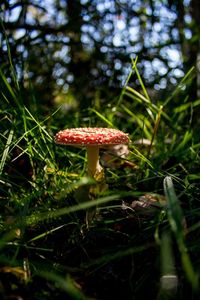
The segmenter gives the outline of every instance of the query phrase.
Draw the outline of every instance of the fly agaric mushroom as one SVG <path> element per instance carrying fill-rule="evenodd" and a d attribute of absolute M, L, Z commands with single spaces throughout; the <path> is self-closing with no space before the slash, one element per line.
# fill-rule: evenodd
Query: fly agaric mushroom
<path fill-rule="evenodd" d="M 121 131 L 116 129 L 104 128 L 70 128 L 72 129 L 67 129 L 58 132 L 55 136 L 55 142 L 58 144 L 68 145 L 72 145 L 81 147 L 84 146 L 86 147 L 88 164 L 88 175 L 95 178 L 101 173 L 102 169 L 99 163 L 99 148 L 112 145 L 123 144 L 129 144 L 129 139 L 128 134 L 126 134 Z"/>

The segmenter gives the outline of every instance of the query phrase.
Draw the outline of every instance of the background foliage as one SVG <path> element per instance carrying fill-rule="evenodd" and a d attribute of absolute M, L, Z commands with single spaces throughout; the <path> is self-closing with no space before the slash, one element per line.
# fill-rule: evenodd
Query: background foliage
<path fill-rule="evenodd" d="M 67 1 L 59 0 L 53 1 L 49 0 L 43 1 L 25 1 L 1 1 L 1 17 L 3 30 L 1 30 L 1 53 L 0 58 L 2 68 L 6 75 L 10 76 L 7 53 L 6 36 L 8 40 L 12 57 L 17 69 L 18 79 L 26 92 L 32 87 L 34 91 L 36 102 L 45 106 L 61 102 L 66 104 L 66 109 L 71 109 L 77 105 L 82 109 L 92 105 L 98 108 L 101 104 L 106 105 L 112 101 L 113 97 L 117 97 L 130 70 L 131 60 L 138 56 L 138 68 L 145 81 L 145 85 L 149 88 L 155 99 L 162 96 L 166 91 L 170 91 L 189 70 L 193 65 L 196 70 L 190 86 L 190 101 L 196 100 L 200 92 L 199 65 L 200 7 L 199 0 L 157 1 L 119 1 L 105 0 L 91 1 L 83 0 Z M 139 88 L 139 80 L 133 80 L 132 85 Z M 30 102 L 28 92 L 26 102 Z"/>

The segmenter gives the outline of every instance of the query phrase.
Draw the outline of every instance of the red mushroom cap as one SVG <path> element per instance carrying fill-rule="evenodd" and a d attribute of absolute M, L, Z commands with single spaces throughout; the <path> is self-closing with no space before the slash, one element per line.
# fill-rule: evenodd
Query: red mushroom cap
<path fill-rule="evenodd" d="M 55 136 L 55 142 L 59 144 L 74 145 L 80 146 L 83 145 L 106 145 L 125 144 L 129 143 L 129 139 L 128 134 L 126 134 L 121 131 L 116 129 L 106 128 L 72 128 L 70 129 L 66 129 L 62 131 L 59 131 Z"/>

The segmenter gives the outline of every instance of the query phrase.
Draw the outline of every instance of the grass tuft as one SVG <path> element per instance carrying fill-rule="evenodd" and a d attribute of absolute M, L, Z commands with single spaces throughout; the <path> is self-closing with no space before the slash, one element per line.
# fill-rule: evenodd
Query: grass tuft
<path fill-rule="evenodd" d="M 3 69 L 0 70 L 1 105 L 0 112 L 0 153 L 0 210 L 0 279 L 2 283 L 0 297 L 7 299 L 15 295 L 24 299 L 59 299 L 66 297 L 73 299 L 107 299 L 111 294 L 113 299 L 141 299 L 145 298 L 160 299 L 166 295 L 166 285 L 171 286 L 172 296 L 178 299 L 188 299 L 199 292 L 199 254 L 200 250 L 199 221 L 200 212 L 199 207 L 199 167 L 200 163 L 199 150 L 200 146 L 198 132 L 193 125 L 193 113 L 198 107 L 200 103 L 199 99 L 191 99 L 186 90 L 192 77 L 193 68 L 188 72 L 174 91 L 164 99 L 160 100 L 151 99 L 149 91 L 145 86 L 137 67 L 137 58 L 133 63 L 120 96 L 108 105 L 97 108 L 88 108 L 88 116 L 77 111 L 68 119 L 60 108 L 55 108 L 47 114 L 35 106 L 33 88 L 25 92 L 30 95 L 29 103 L 23 93 L 24 87 L 19 84 L 13 65 L 9 56 L 12 72 L 11 80 L 5 77 Z M 92 198 L 88 191 L 97 189 L 98 183 L 85 175 L 86 165 L 85 151 L 79 148 L 58 146 L 53 143 L 54 134 L 62 128 L 89 126 L 114 127 L 129 133 L 131 142 L 128 149 L 121 148 L 128 154 L 120 157 L 120 150 L 102 149 L 100 155 L 101 163 L 104 167 L 107 187 Z M 97 212 L 90 224 L 86 227 L 86 211 L 97 207 Z M 134 89 L 134 80 L 140 82 L 140 89 Z"/>

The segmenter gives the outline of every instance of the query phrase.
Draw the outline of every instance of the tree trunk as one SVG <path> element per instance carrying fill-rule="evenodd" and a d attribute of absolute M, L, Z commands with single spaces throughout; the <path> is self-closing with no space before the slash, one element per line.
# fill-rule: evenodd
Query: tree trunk
<path fill-rule="evenodd" d="M 69 73 L 73 75 L 73 81 L 70 88 L 72 92 L 79 104 L 80 109 L 86 108 L 90 104 L 87 101 L 87 97 L 89 82 L 89 63 L 88 56 L 83 47 L 82 40 L 81 41 L 82 35 L 82 26 L 84 23 L 82 16 L 82 5 L 80 0 L 71 0 L 67 2 L 67 15 L 69 22 L 69 32 L 70 43 L 69 41 L 70 51 L 69 53 L 70 57 L 70 61 L 68 67 Z"/>
<path fill-rule="evenodd" d="M 192 29 L 193 37 L 193 41 L 191 45 L 192 51 L 191 55 L 194 55 L 195 59 L 196 73 L 197 78 L 196 79 L 196 94 L 199 99 L 200 97 L 200 1 L 198 0 L 191 0 L 190 4 L 190 8 L 191 14 L 193 20 L 193 24 L 194 24 Z"/>

